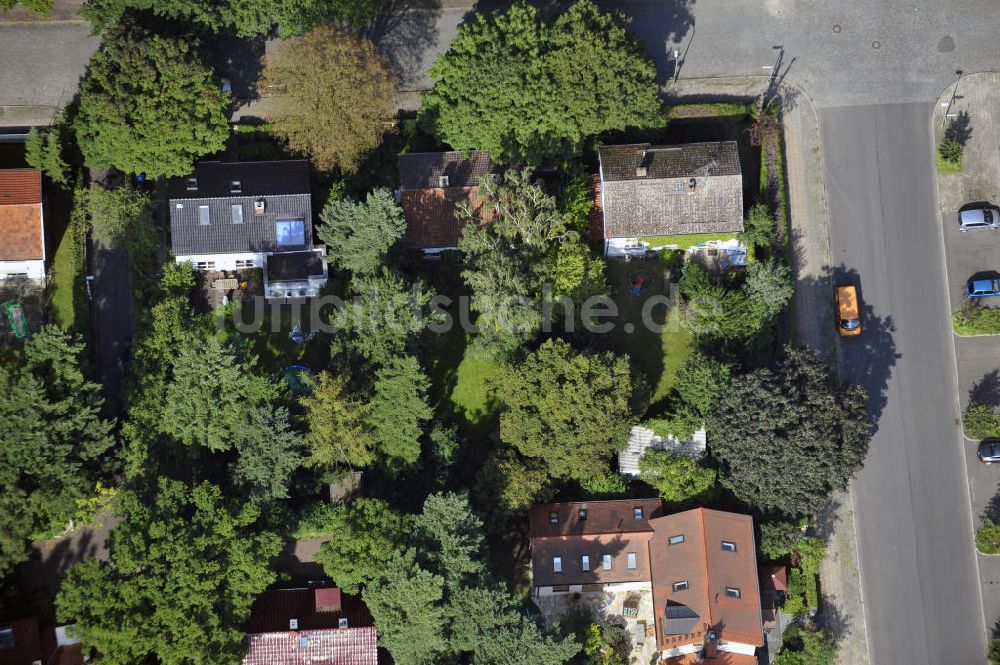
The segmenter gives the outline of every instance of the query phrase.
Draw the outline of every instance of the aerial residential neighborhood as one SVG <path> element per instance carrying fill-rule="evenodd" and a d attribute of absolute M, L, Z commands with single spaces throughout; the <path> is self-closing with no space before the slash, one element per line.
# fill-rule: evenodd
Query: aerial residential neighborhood
<path fill-rule="evenodd" d="M 0 665 L 962 665 L 1000 662 L 1000 300 L 1000 62 L 990 4 L 675 0 L 296 0 L 0 0 Z"/>

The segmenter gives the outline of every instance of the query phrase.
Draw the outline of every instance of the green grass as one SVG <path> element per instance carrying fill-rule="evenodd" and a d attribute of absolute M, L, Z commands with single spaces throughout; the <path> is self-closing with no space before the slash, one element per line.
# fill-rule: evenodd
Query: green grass
<path fill-rule="evenodd" d="M 71 230 L 67 228 L 53 258 L 51 289 L 51 302 L 54 319 L 59 326 L 65 329 L 71 328 L 76 319 L 75 308 L 75 288 L 77 273 L 76 269 L 75 252 L 79 249 L 77 244 L 73 241 Z"/>
<path fill-rule="evenodd" d="M 737 234 L 733 233 L 726 234 L 710 233 L 704 234 L 686 234 L 640 237 L 639 241 L 648 243 L 651 248 L 666 246 L 671 245 L 676 245 L 678 249 L 687 249 L 700 243 L 704 243 L 712 240 L 725 241 L 737 238 Z"/>
<path fill-rule="evenodd" d="M 962 164 L 961 159 L 957 162 L 945 160 L 940 153 L 936 153 L 936 162 L 938 173 L 949 174 L 960 173 L 962 170 Z"/>
<path fill-rule="evenodd" d="M 614 261 L 608 263 L 607 271 L 613 297 L 618 307 L 619 315 L 613 330 L 609 334 L 612 347 L 616 352 L 630 356 L 633 368 L 646 376 L 652 390 L 651 405 L 669 395 L 677 371 L 682 367 L 693 349 L 693 338 L 676 307 L 671 307 L 668 313 L 663 307 L 655 307 L 652 311 L 654 323 L 664 326 L 662 332 L 656 332 L 647 328 L 642 322 L 642 310 L 645 303 L 655 294 L 664 294 L 664 270 L 658 260 L 643 259 L 626 262 Z M 642 270 L 653 282 L 637 297 L 630 294 L 631 274 Z M 626 332 L 626 326 L 630 322 L 634 327 L 632 333 Z"/>
<path fill-rule="evenodd" d="M 968 305 L 961 310 L 953 314 L 952 321 L 954 331 L 958 336 L 991 335 L 1000 334 L 1000 309 L 991 308 L 973 305 Z"/>
<path fill-rule="evenodd" d="M 486 388 L 488 379 L 497 373 L 500 367 L 496 362 L 482 355 L 466 353 L 456 370 L 454 386 L 451 391 L 450 397 L 455 413 L 461 416 L 472 428 L 477 428 L 495 419 L 495 408 L 488 396 Z"/>

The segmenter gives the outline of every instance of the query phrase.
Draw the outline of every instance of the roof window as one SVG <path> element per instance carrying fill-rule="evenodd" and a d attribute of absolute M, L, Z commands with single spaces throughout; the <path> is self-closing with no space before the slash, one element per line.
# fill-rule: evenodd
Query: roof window
<path fill-rule="evenodd" d="M 675 593 L 676 592 L 688 589 L 689 587 L 688 581 L 684 580 L 672 583 L 672 588 Z"/>
<path fill-rule="evenodd" d="M 243 208 L 242 204 L 234 204 L 231 206 L 232 212 L 232 223 L 237 224 L 243 224 Z"/>
<path fill-rule="evenodd" d="M 230 192 L 234 194 L 238 194 L 242 192 L 241 184 L 241 180 L 231 180 Z"/>
<path fill-rule="evenodd" d="M 739 588 L 733 587 L 725 587 L 725 596 L 732 598 L 741 598 L 741 592 Z"/>
<path fill-rule="evenodd" d="M 562 562 L 560 556 L 554 556 L 553 559 L 553 569 L 555 573 L 562 573 Z"/>
<path fill-rule="evenodd" d="M 199 225 L 210 225 L 210 214 L 208 205 L 199 205 Z"/>
<path fill-rule="evenodd" d="M 303 220 L 279 220 L 275 222 L 276 238 L 277 245 L 284 247 L 289 246 L 300 246 L 305 245 L 305 229 Z"/>
<path fill-rule="evenodd" d="M 642 506 L 637 506 L 633 508 L 633 515 L 634 519 L 638 521 L 643 519 L 644 513 Z"/>
<path fill-rule="evenodd" d="M 582 555 L 581 560 L 582 570 L 586 572 L 590 570 L 590 560 L 588 555 Z"/>
<path fill-rule="evenodd" d="M 549 514 L 549 520 L 550 524 L 558 524 L 559 520 L 557 511 L 550 511 Z"/>
<path fill-rule="evenodd" d="M 445 175 L 441 175 L 439 178 L 439 187 L 444 188 L 449 187 L 449 176 Z"/>
<path fill-rule="evenodd" d="M 585 509 L 580 509 L 578 512 L 578 516 L 580 521 L 586 521 L 587 519 L 587 510 Z"/>
<path fill-rule="evenodd" d="M 197 177 L 189 177 L 186 181 L 186 191 L 198 191 L 198 181 Z"/>
<path fill-rule="evenodd" d="M 737 546 L 735 542 L 725 541 L 721 541 L 721 550 L 729 552 L 737 552 Z"/>
<path fill-rule="evenodd" d="M 675 545 L 679 544 L 684 543 L 685 539 L 684 534 L 678 534 L 669 537 L 668 542 L 671 545 Z"/>
<path fill-rule="evenodd" d="M 637 568 L 637 557 L 635 552 L 627 552 L 627 568 L 631 570 Z"/>
<path fill-rule="evenodd" d="M 602 570 L 612 570 L 612 558 L 610 554 L 604 554 L 602 557 Z"/>

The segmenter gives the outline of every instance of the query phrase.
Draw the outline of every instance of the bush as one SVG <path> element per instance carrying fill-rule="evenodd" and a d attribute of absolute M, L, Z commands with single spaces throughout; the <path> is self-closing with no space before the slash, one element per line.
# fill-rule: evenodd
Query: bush
<path fill-rule="evenodd" d="M 1000 554 L 1000 524 L 995 523 L 992 519 L 986 518 L 983 523 L 976 531 L 975 537 L 977 549 L 984 554 Z"/>
<path fill-rule="evenodd" d="M 580 481 L 581 488 L 587 498 L 594 499 L 606 499 L 623 498 L 628 495 L 628 485 L 622 474 L 614 471 L 607 471 L 602 475 Z"/>
<path fill-rule="evenodd" d="M 988 406 L 981 404 L 970 404 L 963 413 L 963 427 L 967 436 L 976 439 L 982 439 L 1000 436 L 1000 417 Z"/>
<path fill-rule="evenodd" d="M 996 309 L 982 306 L 970 301 L 959 311 L 953 314 L 952 319 L 954 332 L 960 336 L 983 335 L 991 335 L 1000 334 L 1000 309 Z"/>
<path fill-rule="evenodd" d="M 996 637 L 991 640 L 989 644 L 988 657 L 990 665 L 1000 665 L 1000 637 Z"/>
<path fill-rule="evenodd" d="M 307 506 L 302 512 L 298 522 L 290 535 L 295 540 L 332 535 L 336 529 L 340 528 L 342 520 L 337 506 L 323 501 L 318 501 Z"/>
<path fill-rule="evenodd" d="M 789 555 L 803 538 L 803 531 L 798 523 L 781 521 L 777 522 L 761 523 L 760 528 L 761 534 L 759 548 L 762 559 L 773 561 Z"/>
<path fill-rule="evenodd" d="M 961 143 L 952 137 L 945 137 L 941 142 L 938 149 L 938 153 L 942 161 L 951 164 L 960 165 L 961 163 L 964 149 Z"/>

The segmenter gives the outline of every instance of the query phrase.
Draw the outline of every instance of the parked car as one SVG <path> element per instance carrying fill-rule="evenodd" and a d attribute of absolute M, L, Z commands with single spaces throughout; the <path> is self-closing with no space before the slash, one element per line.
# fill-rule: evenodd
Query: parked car
<path fill-rule="evenodd" d="M 857 292 L 857 288 L 853 285 L 841 285 L 836 288 L 837 322 L 839 332 L 841 336 L 855 336 L 861 333 L 860 307 Z"/>
<path fill-rule="evenodd" d="M 977 451 L 977 456 L 980 462 L 987 464 L 1000 463 L 1000 440 L 996 439 L 985 439 L 979 445 Z"/>
<path fill-rule="evenodd" d="M 972 299 L 997 296 L 1000 295 L 1000 278 L 993 277 L 977 278 L 973 277 L 968 280 L 965 291 L 967 298 Z"/>
<path fill-rule="evenodd" d="M 966 232 L 971 230 L 988 229 L 996 230 L 1000 229 L 1000 209 L 993 207 L 983 207 L 963 210 L 958 213 L 958 227 L 961 232 Z"/>

